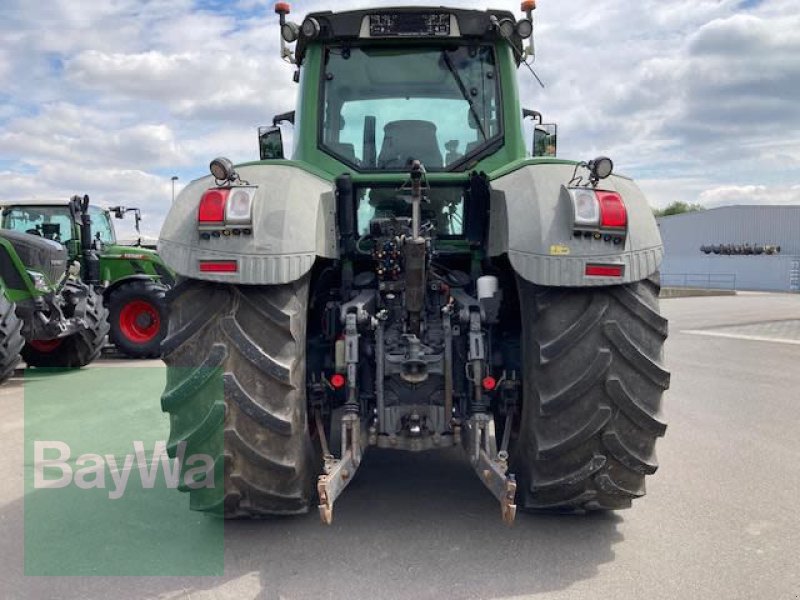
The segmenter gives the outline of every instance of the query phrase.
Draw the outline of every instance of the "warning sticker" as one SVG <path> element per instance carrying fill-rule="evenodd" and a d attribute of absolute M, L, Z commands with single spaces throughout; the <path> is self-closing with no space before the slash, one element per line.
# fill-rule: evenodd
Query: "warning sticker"
<path fill-rule="evenodd" d="M 557 256 L 562 256 L 570 254 L 570 248 L 565 245 L 550 245 L 550 255 Z"/>

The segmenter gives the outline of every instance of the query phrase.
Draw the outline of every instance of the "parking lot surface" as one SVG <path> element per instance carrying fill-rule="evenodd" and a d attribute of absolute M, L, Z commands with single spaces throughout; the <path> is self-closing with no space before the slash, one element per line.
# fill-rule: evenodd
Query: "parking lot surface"
<path fill-rule="evenodd" d="M 224 533 L 224 575 L 213 577 L 26 577 L 23 573 L 23 381 L 19 377 L 0 389 L 0 474 L 0 598 L 198 598 L 207 599 L 302 598 L 648 598 L 760 598 L 796 600 L 800 595 L 800 520 L 796 514 L 800 489 L 800 326 L 800 295 L 740 294 L 736 296 L 669 299 L 661 302 L 671 328 L 665 358 L 674 378 L 664 401 L 669 430 L 658 446 L 660 470 L 648 480 L 648 494 L 627 511 L 581 517 L 519 515 L 512 529 L 502 525 L 497 504 L 458 451 L 406 454 L 369 450 L 358 476 L 337 503 L 334 525 L 325 528 L 314 513 L 298 518 L 226 523 Z M 91 367 L 158 367 L 159 361 L 126 361 L 107 357 Z M 158 413 L 158 396 L 136 399 Z M 176 502 L 186 502 L 185 496 L 175 492 Z"/>

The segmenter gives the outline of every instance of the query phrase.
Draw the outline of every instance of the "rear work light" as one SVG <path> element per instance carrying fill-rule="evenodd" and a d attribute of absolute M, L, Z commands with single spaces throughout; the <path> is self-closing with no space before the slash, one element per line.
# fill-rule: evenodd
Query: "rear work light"
<path fill-rule="evenodd" d="M 572 204 L 574 229 L 578 231 L 589 231 L 612 230 L 616 232 L 624 232 L 627 228 L 627 211 L 622 198 L 617 192 L 598 190 L 587 188 L 569 188 L 568 190 Z"/>

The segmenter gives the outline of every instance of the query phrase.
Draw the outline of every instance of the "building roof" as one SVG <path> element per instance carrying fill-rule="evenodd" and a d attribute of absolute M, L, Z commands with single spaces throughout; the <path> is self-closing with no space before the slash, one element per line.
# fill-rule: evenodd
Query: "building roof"
<path fill-rule="evenodd" d="M 733 205 L 657 218 L 667 253 L 691 253 L 698 252 L 701 245 L 718 244 L 768 244 L 781 246 L 782 254 L 800 255 L 800 205 Z"/>
<path fill-rule="evenodd" d="M 745 205 L 735 205 L 723 206 L 696 211 L 658 217 L 658 221 L 681 218 L 691 218 L 700 215 L 731 213 L 742 214 L 746 213 L 773 214 L 783 212 L 790 214 L 795 214 L 800 213 L 800 204 L 796 205 L 776 205 L 749 204 Z"/>

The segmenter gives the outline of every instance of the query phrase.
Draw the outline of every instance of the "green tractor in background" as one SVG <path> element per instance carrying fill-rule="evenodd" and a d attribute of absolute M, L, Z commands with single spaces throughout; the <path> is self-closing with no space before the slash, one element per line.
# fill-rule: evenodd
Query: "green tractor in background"
<path fill-rule="evenodd" d="M 11 376 L 21 356 L 30 367 L 83 367 L 99 357 L 109 328 L 108 315 L 101 293 L 81 278 L 81 262 L 71 262 L 66 247 L 44 236 L 3 229 L 0 233 L 0 275 L 3 293 L 0 297 L 0 384 Z M 89 264 L 97 261 L 93 248 L 85 248 L 82 254 L 83 262 Z"/>
<path fill-rule="evenodd" d="M 4 203 L 2 211 L 2 228 L 30 234 L 61 243 L 66 247 L 70 259 L 83 262 L 85 280 L 102 287 L 102 295 L 109 312 L 110 340 L 118 350 L 132 358 L 154 357 L 159 355 L 161 342 L 166 333 L 167 317 L 165 294 L 173 282 L 173 275 L 154 250 L 142 246 L 141 237 L 135 246 L 118 245 L 111 214 L 122 219 L 127 212 L 134 212 L 137 233 L 141 217 L 138 209 L 119 206 L 105 209 L 81 202 L 79 206 L 72 202 L 32 202 Z M 85 259 L 85 246 L 95 249 L 96 265 L 87 265 Z"/>

